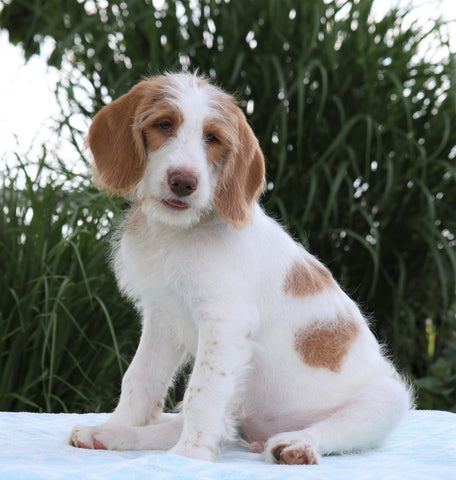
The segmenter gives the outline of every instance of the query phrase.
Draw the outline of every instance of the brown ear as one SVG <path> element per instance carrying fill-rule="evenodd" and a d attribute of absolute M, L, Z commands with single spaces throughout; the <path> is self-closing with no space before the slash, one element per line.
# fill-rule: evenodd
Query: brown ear
<path fill-rule="evenodd" d="M 113 194 L 126 194 L 134 188 L 141 178 L 144 172 L 146 164 L 146 148 L 141 130 L 136 124 L 136 114 L 141 102 L 150 86 L 147 82 L 142 82 L 134 87 L 131 91 L 103 108 L 94 118 L 88 134 L 88 144 L 93 154 L 95 163 L 94 174 L 95 182 L 101 187 Z"/>
<path fill-rule="evenodd" d="M 229 152 L 218 182 L 215 198 L 215 205 L 218 212 L 224 219 L 231 223 L 237 228 L 241 228 L 252 219 L 254 203 L 263 192 L 265 169 L 264 158 L 257 139 L 247 122 L 243 113 L 239 108 L 235 106 L 235 114 L 237 125 L 237 132 L 234 128 L 235 139 L 232 139 L 232 147 Z"/>

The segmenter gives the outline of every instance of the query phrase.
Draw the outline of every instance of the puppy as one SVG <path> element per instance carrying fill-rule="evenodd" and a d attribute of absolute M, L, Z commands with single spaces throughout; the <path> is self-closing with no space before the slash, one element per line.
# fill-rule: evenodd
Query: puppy
<path fill-rule="evenodd" d="M 214 461 L 221 440 L 235 438 L 238 432 L 267 461 L 289 464 L 318 464 L 322 455 L 366 449 L 379 445 L 412 405 L 410 390 L 384 355 L 356 304 L 342 290 L 326 267 L 294 240 L 256 203 L 264 187 L 264 160 L 257 139 L 231 96 L 199 76 L 180 73 L 149 78 L 135 86 L 130 92 L 102 109 L 94 118 L 87 140 L 94 158 L 94 174 L 98 184 L 112 194 L 128 196 L 132 204 L 119 231 L 113 254 L 114 267 L 120 290 L 131 299 L 142 316 L 142 334 L 136 354 L 123 379 L 118 406 L 107 422 L 95 427 L 75 427 L 69 442 L 76 447 L 102 449 L 159 449 L 194 458 Z M 195 362 L 179 415 L 162 413 L 165 398 L 178 368 L 190 359 Z"/>

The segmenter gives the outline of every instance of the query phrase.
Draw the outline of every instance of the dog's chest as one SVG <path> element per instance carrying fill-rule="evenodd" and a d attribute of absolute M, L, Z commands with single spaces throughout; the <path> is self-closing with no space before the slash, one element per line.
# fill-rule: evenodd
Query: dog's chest
<path fill-rule="evenodd" d="M 200 260 L 200 249 L 190 248 L 189 242 L 181 242 L 158 235 L 139 236 L 124 234 L 115 252 L 115 267 L 117 279 L 121 290 L 131 298 L 143 309 L 149 309 L 162 313 L 176 334 L 192 353 L 196 349 L 198 309 L 208 292 L 207 283 L 204 279 L 205 269 Z"/>
<path fill-rule="evenodd" d="M 189 276 L 189 264 L 193 263 L 189 257 L 190 252 L 183 242 L 178 242 L 174 239 L 154 232 L 147 231 L 147 235 L 138 234 L 132 235 L 126 232 L 123 236 L 115 254 L 116 271 L 120 283 L 126 283 L 142 296 L 144 289 L 153 290 L 159 293 L 178 287 L 182 288 L 182 284 Z"/>

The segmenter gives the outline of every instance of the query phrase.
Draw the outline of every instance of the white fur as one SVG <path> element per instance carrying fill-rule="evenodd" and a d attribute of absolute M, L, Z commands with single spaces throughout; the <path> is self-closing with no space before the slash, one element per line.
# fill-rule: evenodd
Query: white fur
<path fill-rule="evenodd" d="M 261 451 L 265 460 L 274 461 L 273 453 L 278 446 L 284 452 L 295 452 L 298 463 L 316 463 L 321 455 L 376 447 L 399 421 L 411 404 L 409 391 L 381 350 L 355 303 L 337 285 L 309 295 L 292 295 L 284 290 L 285 277 L 298 257 L 310 266 L 318 263 L 255 203 L 251 222 L 238 229 L 220 216 L 214 205 L 214 197 L 223 164 L 209 164 L 206 157 L 207 146 L 203 138 L 203 123 L 206 118 L 223 115 L 215 107 L 222 92 L 209 84 L 197 85 L 197 77 L 175 74 L 164 78 L 172 82 L 172 100 L 182 113 L 183 122 L 169 141 L 157 150 L 148 152 L 146 171 L 134 190 L 134 205 L 127 215 L 114 250 L 114 268 L 121 290 L 133 300 L 143 319 L 142 335 L 137 352 L 123 380 L 119 404 L 107 423 L 96 427 L 78 427 L 71 433 L 71 444 L 86 448 L 131 449 L 169 449 L 173 453 L 212 461 L 222 439 L 232 437 L 237 429 Z M 307 365 L 294 348 L 296 331 L 310 325 L 325 326 L 336 318 L 352 318 L 360 331 L 350 346 L 339 371 Z M 181 211 L 169 209 L 161 200 L 174 197 L 166 184 L 169 169 L 191 171 L 198 179 L 198 189 L 186 198 L 188 208 Z M 179 365 L 194 358 L 194 367 L 179 415 L 169 417 L 162 413 L 164 399 Z"/>

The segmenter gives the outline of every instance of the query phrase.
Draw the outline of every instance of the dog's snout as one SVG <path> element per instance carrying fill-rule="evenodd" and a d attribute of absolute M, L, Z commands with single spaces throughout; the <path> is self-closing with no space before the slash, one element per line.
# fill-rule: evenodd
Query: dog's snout
<path fill-rule="evenodd" d="M 194 192 L 197 188 L 198 181 L 196 176 L 190 173 L 179 171 L 175 171 L 168 174 L 168 183 L 170 188 L 173 193 L 180 197 L 188 196 Z"/>

